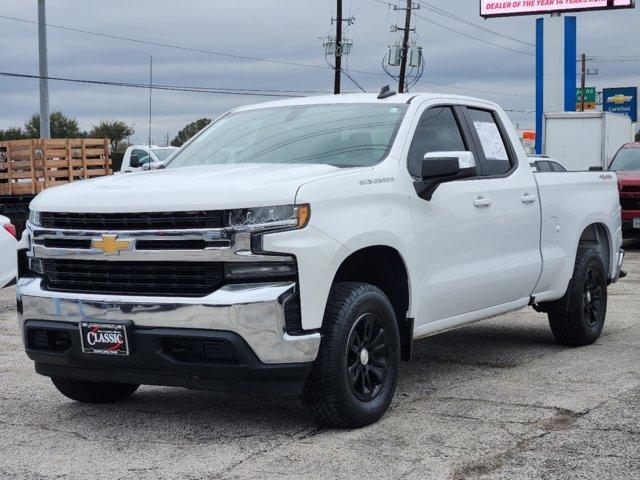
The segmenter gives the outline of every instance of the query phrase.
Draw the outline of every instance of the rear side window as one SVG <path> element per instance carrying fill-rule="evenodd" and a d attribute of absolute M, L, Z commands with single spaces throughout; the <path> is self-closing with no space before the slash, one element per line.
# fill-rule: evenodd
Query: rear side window
<path fill-rule="evenodd" d="M 538 166 L 538 170 L 541 172 L 551 172 L 552 170 L 552 168 L 549 162 L 545 161 L 538 161 L 537 164 Z"/>
<path fill-rule="evenodd" d="M 510 171 L 514 164 L 510 158 L 506 143 L 494 114 L 490 111 L 468 108 L 467 110 L 471 125 L 477 135 L 480 144 L 479 147 L 484 155 L 485 159 L 483 167 L 483 174 L 487 176 L 503 175 Z"/>
<path fill-rule="evenodd" d="M 468 151 L 463 138 L 454 113 L 450 107 L 435 107 L 424 112 L 417 127 L 411 146 L 409 154 L 408 166 L 410 174 L 416 177 L 420 177 L 422 170 L 422 164 L 425 154 L 432 152 Z"/>

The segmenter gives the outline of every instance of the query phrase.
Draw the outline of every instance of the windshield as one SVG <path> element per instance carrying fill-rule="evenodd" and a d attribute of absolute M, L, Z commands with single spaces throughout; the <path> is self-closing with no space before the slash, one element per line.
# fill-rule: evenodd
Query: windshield
<path fill-rule="evenodd" d="M 379 163 L 389 153 L 397 130 L 406 110 L 406 105 L 348 105 L 324 105 L 279 107 L 240 112 L 228 115 L 211 125 L 191 143 L 184 148 L 167 164 L 167 168 L 206 165 L 252 163 L 326 164 L 340 167 L 369 166 Z"/>
<path fill-rule="evenodd" d="M 640 170 L 640 148 L 625 148 L 618 152 L 610 166 L 610 170 L 614 171 L 635 170 Z"/>
<path fill-rule="evenodd" d="M 159 161 L 163 161 L 165 160 L 174 153 L 175 153 L 176 149 L 152 149 L 152 151 L 155 156 Z"/>

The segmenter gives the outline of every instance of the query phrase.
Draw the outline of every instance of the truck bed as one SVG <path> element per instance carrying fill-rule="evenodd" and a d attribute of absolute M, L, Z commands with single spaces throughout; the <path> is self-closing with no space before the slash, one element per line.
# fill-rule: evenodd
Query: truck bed
<path fill-rule="evenodd" d="M 572 275 L 573 263 L 567 262 L 567 258 L 575 258 L 577 245 L 575 241 L 589 224 L 600 223 L 606 225 L 611 222 L 611 218 L 618 218 L 617 223 L 611 235 L 621 237 L 620 207 L 616 176 L 609 172 L 546 172 L 534 174 L 539 193 L 541 213 L 541 250 L 543 261 L 543 270 L 535 291 L 536 300 L 543 301 L 548 298 L 558 298 L 558 293 L 563 294 Z M 610 258 L 609 252 L 603 252 L 606 256 L 610 272 L 615 259 Z M 614 242 L 615 238 L 607 238 L 608 242 Z"/>

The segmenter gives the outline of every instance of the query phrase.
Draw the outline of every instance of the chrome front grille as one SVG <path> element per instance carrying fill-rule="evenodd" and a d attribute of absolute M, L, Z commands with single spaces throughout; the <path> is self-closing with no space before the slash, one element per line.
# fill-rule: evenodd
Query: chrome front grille
<path fill-rule="evenodd" d="M 156 228 L 145 228 L 134 230 L 111 228 L 106 227 L 123 226 L 122 221 L 126 218 L 127 224 L 142 227 L 149 220 L 136 214 L 101 215 L 97 214 L 52 214 L 42 213 L 40 219 L 42 225 L 27 224 L 32 247 L 28 253 L 32 271 L 42 276 L 44 288 L 54 291 L 122 295 L 167 296 L 207 296 L 229 282 L 273 281 L 273 278 L 239 280 L 234 278 L 228 282 L 225 278 L 225 264 L 261 263 L 265 265 L 283 262 L 294 263 L 296 259 L 287 255 L 263 254 L 252 250 L 252 230 L 239 227 L 166 229 Z M 222 213 L 216 221 L 212 212 L 201 212 L 207 217 L 199 221 L 189 211 L 184 222 L 178 218 L 182 213 L 154 214 L 153 225 L 209 225 L 222 219 Z M 277 281 L 295 279 L 296 273 L 286 276 L 278 276 Z M 46 225 L 67 226 L 64 228 L 50 228 Z"/>

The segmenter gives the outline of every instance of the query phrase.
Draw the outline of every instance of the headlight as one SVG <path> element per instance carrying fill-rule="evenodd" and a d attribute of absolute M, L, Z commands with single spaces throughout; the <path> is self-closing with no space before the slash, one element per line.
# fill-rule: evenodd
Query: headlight
<path fill-rule="evenodd" d="M 41 226 L 41 217 L 40 212 L 32 210 L 30 210 L 29 218 L 29 222 L 33 225 L 37 226 Z"/>
<path fill-rule="evenodd" d="M 273 228 L 292 228 L 297 229 L 305 227 L 308 222 L 310 215 L 310 208 L 308 204 L 302 205 L 290 205 L 267 207 L 262 207 L 232 210 L 229 214 L 229 225 L 232 227 L 258 227 L 263 226 L 268 229 Z"/>

